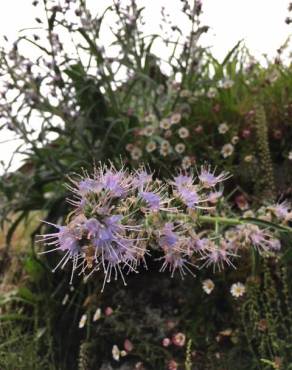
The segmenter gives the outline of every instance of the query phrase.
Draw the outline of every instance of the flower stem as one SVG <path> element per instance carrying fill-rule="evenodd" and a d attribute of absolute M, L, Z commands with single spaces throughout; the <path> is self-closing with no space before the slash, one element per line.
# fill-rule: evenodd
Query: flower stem
<path fill-rule="evenodd" d="M 198 222 L 201 223 L 208 223 L 218 225 L 218 224 L 235 225 L 245 224 L 244 220 L 243 220 L 235 218 L 230 218 L 215 216 L 209 216 L 203 215 L 205 216 L 198 216 Z"/>

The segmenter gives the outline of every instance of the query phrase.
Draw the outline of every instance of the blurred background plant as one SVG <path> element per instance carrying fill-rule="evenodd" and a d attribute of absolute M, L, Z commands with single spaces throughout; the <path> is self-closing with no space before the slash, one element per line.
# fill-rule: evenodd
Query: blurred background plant
<path fill-rule="evenodd" d="M 279 49 L 277 58 L 262 65 L 253 58 L 242 42 L 236 44 L 221 63 L 215 59 L 209 49 L 200 47 L 200 38 L 209 28 L 199 20 L 203 5 L 198 0 L 191 4 L 182 0 L 182 10 L 189 25 L 189 33 L 186 37 L 176 24 L 169 24 L 163 11 L 161 21 L 162 34 L 146 35 L 143 31 L 143 8 L 138 8 L 135 1 L 112 1 L 103 14 L 92 15 L 83 0 L 60 1 L 45 0 L 32 2 L 41 9 L 36 27 L 23 31 L 10 50 L 5 44 L 0 51 L 1 96 L 0 129 L 13 131 L 23 144 L 17 151 L 25 155 L 24 163 L 16 172 L 4 165 L 0 182 L 0 218 L 3 231 L 1 242 L 0 359 L 1 369 L 110 369 L 114 367 L 141 369 L 289 369 L 291 334 L 289 279 L 280 272 L 269 272 L 272 261 L 266 261 L 264 267 L 256 261 L 246 263 L 244 268 L 212 276 L 216 289 L 209 295 L 202 289 L 201 282 L 211 277 L 202 272 L 197 280 L 187 279 L 183 282 L 156 274 L 141 274 L 138 280 L 130 278 L 127 289 L 116 283 L 102 295 L 94 282 L 83 284 L 81 279 L 69 288 L 67 274 L 50 272 L 56 261 L 56 256 L 38 257 L 33 237 L 41 231 L 39 218 L 57 223 L 68 213 L 66 176 L 84 169 L 90 170 L 95 162 L 110 160 L 118 163 L 122 157 L 128 167 L 135 168 L 143 161 L 159 176 L 169 176 L 177 168 L 187 169 L 207 161 L 233 173 L 230 197 L 236 209 L 249 212 L 261 202 L 291 197 L 292 161 L 292 81 L 291 64 L 282 62 L 282 54 L 289 46 L 289 40 Z M 231 284 L 238 281 L 245 282 L 253 272 L 252 282 L 259 276 L 259 283 L 246 283 L 246 296 L 235 301 L 229 291 Z M 116 21 L 108 30 L 114 37 L 111 45 L 103 45 L 100 33 L 109 13 L 114 14 Z M 279 268 L 291 274 L 291 240 L 287 239 Z M 156 42 L 168 46 L 168 56 L 163 58 L 152 51 Z M 39 52 L 35 59 L 24 52 L 28 44 Z M 254 328 L 260 321 L 262 325 L 258 332 Z"/>

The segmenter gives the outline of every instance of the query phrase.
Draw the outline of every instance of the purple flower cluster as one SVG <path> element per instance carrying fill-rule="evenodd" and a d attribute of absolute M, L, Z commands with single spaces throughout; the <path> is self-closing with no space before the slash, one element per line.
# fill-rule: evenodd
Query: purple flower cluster
<path fill-rule="evenodd" d="M 217 203 L 218 200 L 222 197 L 223 193 L 222 188 L 216 188 L 218 184 L 220 184 L 226 180 L 230 177 L 229 173 L 225 172 L 215 175 L 215 171 L 212 172 L 210 166 L 202 166 L 200 171 L 197 176 L 198 180 L 195 183 L 196 177 L 192 174 L 187 175 L 185 174 L 180 174 L 174 177 L 174 179 L 171 183 L 173 188 L 174 195 L 178 197 L 185 206 L 189 209 L 193 209 L 204 208 L 208 207 L 208 205 Z"/>
<path fill-rule="evenodd" d="M 104 277 L 102 291 L 107 283 L 120 276 L 126 285 L 124 274 L 136 272 L 141 263 L 147 268 L 145 256 L 150 253 L 147 248 L 159 248 L 162 254 L 160 271 L 169 270 L 172 277 L 177 271 L 183 279 L 187 272 L 194 275 L 193 268 L 212 266 L 221 270 L 225 265 L 234 266 L 232 260 L 237 256 L 240 249 L 253 245 L 259 252 L 276 251 L 280 248 L 280 243 L 269 230 L 262 230 L 257 225 L 246 224 L 230 229 L 228 234 L 223 226 L 221 230 L 210 228 L 210 223 L 203 231 L 201 221 L 211 209 L 213 216 L 216 203 L 223 193 L 222 188 L 216 189 L 217 185 L 228 177 L 228 173 L 216 174 L 207 167 L 202 167 L 196 179 L 195 174 L 179 173 L 172 181 L 164 182 L 157 180 L 143 168 L 131 173 L 125 169 L 117 170 L 114 165 L 96 167 L 92 176 L 85 173 L 79 180 L 73 179 L 68 187 L 73 192 L 73 198 L 69 200 L 74 207 L 74 211 L 70 213 L 68 225 L 62 226 L 50 224 L 58 230 L 50 234 L 41 235 L 39 240 L 54 248 L 42 253 L 58 250 L 65 253 L 54 270 L 65 267 L 68 261 L 72 260 L 71 283 L 75 271 L 85 276 L 86 279 L 96 271 L 101 271 Z"/>
<path fill-rule="evenodd" d="M 196 267 L 189 259 L 193 256 L 194 249 L 193 248 L 193 241 L 191 237 L 187 237 L 184 232 L 182 235 L 179 233 L 174 231 L 175 227 L 174 227 L 173 223 L 166 223 L 160 233 L 160 236 L 158 241 L 160 246 L 164 253 L 164 256 L 159 259 L 164 261 L 160 270 L 160 271 L 164 271 L 168 268 L 171 273 L 172 278 L 176 270 L 178 270 L 182 278 L 183 278 L 187 271 L 188 272 L 195 276 L 189 267 L 190 266 Z"/>
<path fill-rule="evenodd" d="M 279 239 L 274 238 L 272 234 L 269 230 L 265 230 L 261 229 L 256 225 L 250 224 L 243 225 L 237 226 L 237 240 L 239 245 L 253 245 L 260 253 L 272 251 L 276 251 L 280 250 L 281 246 Z"/>
<path fill-rule="evenodd" d="M 222 182 L 227 180 L 230 176 L 231 175 L 227 172 L 223 172 L 217 175 L 215 175 L 215 171 L 216 170 L 212 171 L 210 166 L 202 166 L 199 174 L 198 177 L 200 181 L 202 186 L 206 188 L 213 188 L 218 184 Z"/>

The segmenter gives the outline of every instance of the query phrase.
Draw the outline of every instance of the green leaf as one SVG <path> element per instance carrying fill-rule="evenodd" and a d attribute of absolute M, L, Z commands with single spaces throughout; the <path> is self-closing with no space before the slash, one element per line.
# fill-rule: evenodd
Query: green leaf
<path fill-rule="evenodd" d="M 292 228 L 291 228 L 287 226 L 280 225 L 267 221 L 254 218 L 241 218 L 242 221 L 246 221 L 259 226 L 265 227 L 272 228 L 281 232 L 290 233 L 292 233 Z"/>
<path fill-rule="evenodd" d="M 22 298 L 32 303 L 36 303 L 39 299 L 40 298 L 29 289 L 30 288 L 24 287 L 20 287 L 18 290 L 18 295 Z"/>
<path fill-rule="evenodd" d="M 21 314 L 2 314 L 4 315 L 0 315 L 0 321 L 11 321 L 18 320 L 31 321 L 34 319 L 31 317 L 29 317 L 25 315 Z"/>
<path fill-rule="evenodd" d="M 25 270 L 29 275 L 32 279 L 33 281 L 37 281 L 41 280 L 45 273 L 44 267 L 41 264 L 36 258 L 32 257 L 28 257 L 25 261 L 24 266 Z"/>

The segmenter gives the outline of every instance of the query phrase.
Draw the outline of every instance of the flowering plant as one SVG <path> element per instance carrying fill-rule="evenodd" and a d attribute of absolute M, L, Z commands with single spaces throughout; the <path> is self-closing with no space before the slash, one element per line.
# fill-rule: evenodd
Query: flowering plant
<path fill-rule="evenodd" d="M 147 268 L 146 257 L 152 249 L 162 251 L 160 271 L 170 270 L 172 278 L 177 270 L 183 279 L 186 273 L 194 274 L 193 269 L 212 266 L 214 270 L 223 269 L 224 265 L 234 266 L 233 260 L 238 257 L 240 252 L 252 247 L 260 253 L 274 253 L 280 249 L 279 231 L 292 231 L 288 226 L 274 224 L 264 220 L 250 219 L 239 219 L 222 217 L 224 203 L 222 182 L 231 177 L 226 171 L 218 174 L 208 166 L 203 166 L 196 173 L 179 173 L 170 180 L 164 181 L 155 178 L 143 168 L 130 172 L 124 168 L 118 170 L 111 164 L 107 166 L 98 166 L 90 177 L 86 172 L 80 179 L 70 179 L 71 183 L 68 187 L 74 195 L 69 201 L 75 208 L 67 217 L 67 224 L 61 226 L 52 224 L 59 231 L 39 236 L 40 240 L 56 247 L 43 253 L 59 250 L 65 253 L 54 270 L 72 260 L 73 264 L 71 282 L 75 271 L 79 269 L 79 274 L 85 274 L 86 279 L 96 271 L 102 270 L 104 275 L 102 292 L 106 283 L 111 281 L 112 275 L 116 279 L 120 276 L 126 286 L 124 275 L 136 271 L 141 264 Z M 288 203 L 282 203 L 268 208 L 279 222 L 287 223 L 292 217 Z M 209 227 L 213 224 L 214 228 Z"/>

